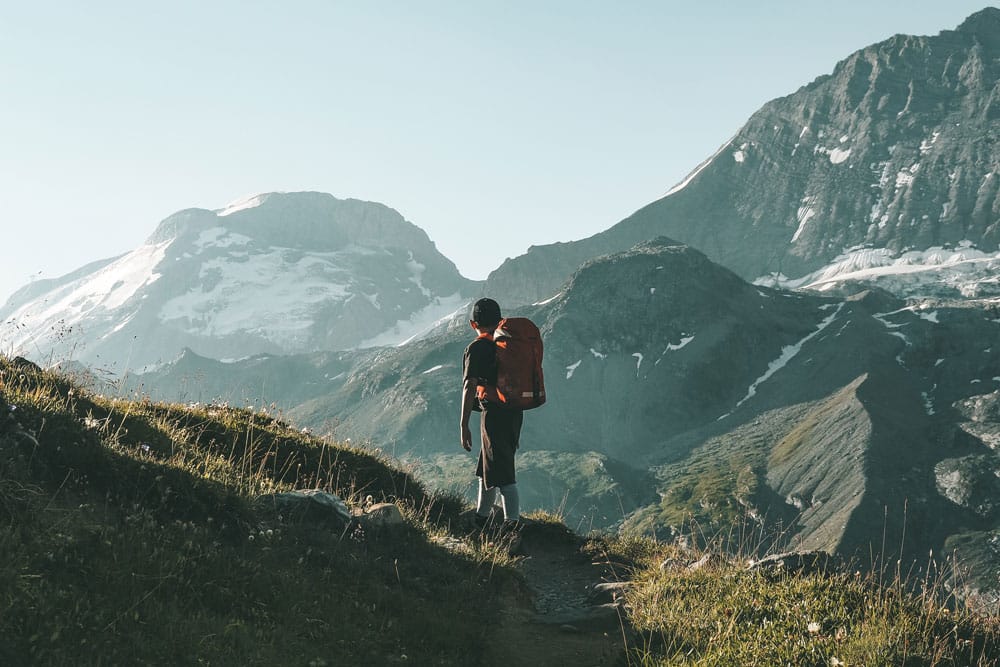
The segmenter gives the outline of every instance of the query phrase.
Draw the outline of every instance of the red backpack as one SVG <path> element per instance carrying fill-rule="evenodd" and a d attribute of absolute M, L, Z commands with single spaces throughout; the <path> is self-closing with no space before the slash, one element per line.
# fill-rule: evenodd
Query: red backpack
<path fill-rule="evenodd" d="M 493 335 L 493 339 L 496 345 L 498 379 L 496 387 L 478 387 L 479 397 L 497 401 L 515 409 L 527 410 L 541 406 L 546 400 L 542 368 L 543 346 L 539 330 L 533 322 L 526 318 L 506 318 L 499 323 Z"/>

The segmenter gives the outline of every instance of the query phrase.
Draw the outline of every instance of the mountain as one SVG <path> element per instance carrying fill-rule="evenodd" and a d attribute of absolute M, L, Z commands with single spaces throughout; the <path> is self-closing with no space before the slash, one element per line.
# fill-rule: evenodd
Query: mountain
<path fill-rule="evenodd" d="M 999 573 L 990 555 L 1000 533 L 997 441 L 1000 425 L 1000 305 L 994 300 L 907 302 L 876 288 L 843 298 L 752 285 L 689 246 L 663 238 L 584 264 L 550 302 L 505 313 L 531 316 L 540 326 L 546 343 L 545 370 L 549 403 L 526 415 L 521 460 L 526 463 L 522 495 L 527 506 L 563 504 L 571 524 L 626 524 L 666 535 L 694 518 L 704 527 L 724 527 L 749 512 L 769 540 L 780 532 L 783 545 L 866 557 L 882 548 L 914 557 L 958 547 L 987 563 L 976 574 L 987 579 Z M 371 441 L 453 489 L 471 478 L 472 459 L 458 450 L 456 427 L 461 354 L 470 334 L 459 329 L 400 347 L 375 350 L 349 367 L 316 364 L 312 376 L 296 370 L 298 378 L 331 377 L 310 399 L 283 406 L 298 424 L 335 429 L 338 436 Z M 159 378 L 138 378 L 148 386 L 163 386 L 163 377 L 178 377 L 180 370 L 164 368 Z M 242 384 L 251 387 L 276 374 L 273 369 Z M 220 390 L 228 380 L 215 369 Z"/>
<path fill-rule="evenodd" d="M 264 353 L 295 353 L 394 344 L 420 334 L 465 304 L 479 285 L 462 277 L 452 262 L 441 255 L 424 232 L 385 205 L 310 192 L 261 194 L 219 210 L 188 209 L 167 217 L 141 247 L 120 257 L 91 264 L 60 279 L 35 282 L 14 295 L 0 311 L 0 321 L 7 322 L 6 347 L 39 358 L 72 358 L 97 366 L 141 367 L 175 358 L 185 347 L 216 358 L 235 358 Z"/>
<path fill-rule="evenodd" d="M 747 280 L 830 288 L 846 281 L 873 283 L 901 294 L 986 296 L 1000 294 L 997 272 L 1000 268 L 1000 146 L 1000 9 L 988 8 L 968 18 L 961 26 L 932 37 L 898 35 L 856 52 L 836 65 L 832 73 L 764 106 L 724 145 L 667 194 L 604 232 L 580 241 L 533 247 L 524 255 L 507 261 L 489 276 L 486 291 L 524 304 L 550 298 L 579 265 L 596 256 L 620 251 L 662 234 L 692 245 Z"/>

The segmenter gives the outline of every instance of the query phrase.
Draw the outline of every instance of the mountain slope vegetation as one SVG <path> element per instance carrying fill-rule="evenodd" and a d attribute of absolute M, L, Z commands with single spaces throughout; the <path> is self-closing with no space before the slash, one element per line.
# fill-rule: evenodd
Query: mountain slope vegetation
<path fill-rule="evenodd" d="M 1000 633 L 994 620 L 943 605 L 949 598 L 940 589 L 917 591 L 850 575 L 754 569 L 703 551 L 632 537 L 576 537 L 549 517 L 533 517 L 524 529 L 526 551 L 512 557 L 507 547 L 484 541 L 461 529 L 463 507 L 453 499 L 429 494 L 407 474 L 367 452 L 304 434 L 259 410 L 168 404 L 106 398 L 21 359 L 0 358 L 0 643 L 3 664 L 98 664 L 325 665 L 356 664 L 498 665 L 548 665 L 571 656 L 578 665 L 664 664 L 691 665 L 784 662 L 805 665 L 853 664 L 996 665 L 1000 659 Z M 540 613 L 556 599 L 593 593 L 592 588 L 567 590 L 580 581 L 545 564 L 557 560 L 583 573 L 594 559 L 614 566 L 625 581 L 609 623 L 600 617 L 546 618 Z M 280 494 L 297 488 L 334 490 L 353 503 L 387 498 L 403 509 L 404 521 L 396 527 L 361 521 L 339 522 L 326 513 L 305 514 L 275 503 Z"/>

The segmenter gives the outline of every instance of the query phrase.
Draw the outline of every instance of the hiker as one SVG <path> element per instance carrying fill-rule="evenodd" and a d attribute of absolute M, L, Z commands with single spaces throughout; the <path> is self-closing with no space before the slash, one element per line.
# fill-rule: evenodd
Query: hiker
<path fill-rule="evenodd" d="M 469 422 L 472 411 L 481 411 L 481 433 L 482 445 L 479 455 L 476 472 L 479 482 L 477 505 L 475 519 L 478 526 L 485 526 L 499 493 L 502 499 L 505 526 L 516 528 L 519 524 L 519 499 L 515 476 L 514 456 L 518 447 L 523 418 L 523 410 L 509 407 L 489 398 L 491 391 L 495 397 L 498 373 L 496 349 L 493 334 L 502 319 L 500 307 L 493 299 L 483 298 L 474 303 L 470 324 L 477 333 L 477 338 L 465 348 L 461 409 L 461 445 L 467 451 L 472 451 L 472 439 Z"/>

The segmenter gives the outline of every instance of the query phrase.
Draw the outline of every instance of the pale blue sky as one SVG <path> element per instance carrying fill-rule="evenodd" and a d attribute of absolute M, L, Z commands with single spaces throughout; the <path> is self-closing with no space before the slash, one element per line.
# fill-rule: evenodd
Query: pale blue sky
<path fill-rule="evenodd" d="M 55 278 L 88 262 L 132 250 L 170 213 L 189 207 L 220 208 L 232 200 L 267 191 L 315 190 L 386 203 L 423 228 L 465 275 L 477 279 L 530 245 L 581 238 L 599 232 L 663 194 L 735 132 L 758 107 L 828 72 L 853 51 L 897 33 L 936 34 L 986 6 L 984 0 L 705 2 L 474 2 L 194 1 L 148 2 L 0 0 L 0 211 L 4 241 L 0 245 L 0 301 L 35 277 Z"/>

